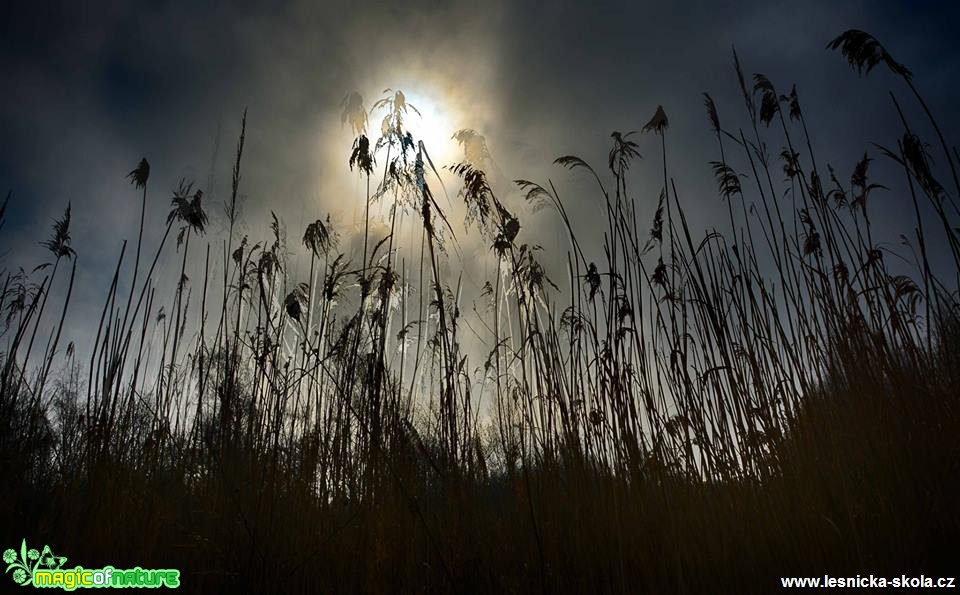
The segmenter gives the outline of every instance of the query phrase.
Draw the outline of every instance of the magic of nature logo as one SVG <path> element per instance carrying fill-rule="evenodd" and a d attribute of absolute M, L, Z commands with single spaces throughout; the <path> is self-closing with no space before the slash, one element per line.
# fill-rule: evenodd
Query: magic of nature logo
<path fill-rule="evenodd" d="M 19 552 L 12 548 L 4 550 L 2 557 L 3 563 L 7 564 L 6 573 L 12 573 L 13 582 L 21 586 L 33 586 L 39 588 L 59 588 L 69 591 L 73 591 L 79 588 L 178 588 L 180 584 L 180 571 L 176 569 L 146 569 L 139 567 L 128 569 L 107 566 L 100 568 L 86 568 L 79 566 L 72 568 L 64 568 L 67 557 L 56 555 L 47 544 L 40 550 L 29 548 L 23 539 Z"/>

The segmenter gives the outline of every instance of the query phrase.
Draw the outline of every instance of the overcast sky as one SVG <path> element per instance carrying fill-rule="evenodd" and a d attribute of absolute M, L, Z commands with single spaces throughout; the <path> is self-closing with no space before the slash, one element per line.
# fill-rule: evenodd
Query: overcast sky
<path fill-rule="evenodd" d="M 243 109 L 249 114 L 241 193 L 245 196 L 246 232 L 266 238 L 265 222 L 272 210 L 285 221 L 292 241 L 299 238 L 306 222 L 330 213 L 344 230 L 356 225 L 362 208 L 362 182 L 346 166 L 352 135 L 340 123 L 340 102 L 348 92 L 360 91 L 368 108 L 386 87 L 403 89 L 431 122 L 409 124 L 416 135 L 419 125 L 446 163 L 459 158 L 448 134 L 465 127 L 485 134 L 498 169 L 497 180 L 552 178 L 571 205 L 586 242 L 599 249 L 601 218 L 596 196 L 578 176 L 550 165 L 554 157 L 574 153 L 604 169 L 611 131 L 639 130 L 661 104 L 671 120 L 667 140 L 671 171 L 694 225 L 703 230 L 724 212 L 707 162 L 719 158 L 704 114 L 701 92 L 711 92 L 729 129 L 747 125 L 732 65 L 731 47 L 735 45 L 747 73 L 766 73 L 783 93 L 796 83 L 820 157 L 846 176 L 871 142 L 893 144 L 900 131 L 887 90 L 908 101 L 903 84 L 881 69 L 860 79 L 839 54 L 824 49 L 828 41 L 848 28 L 862 28 L 876 35 L 898 60 L 912 68 L 918 85 L 947 132 L 957 131 L 960 69 L 957 41 L 960 9 L 956 2 L 621 2 L 421 2 L 233 2 L 70 3 L 4 2 L 0 12 L 0 189 L 13 191 L 7 224 L 0 233 L 2 265 L 31 267 L 43 260 L 38 243 L 69 200 L 73 203 L 73 242 L 81 260 L 75 307 L 84 312 L 98 309 L 123 238 L 136 239 L 140 199 L 124 177 L 144 155 L 151 163 L 148 242 L 158 241 L 172 190 L 183 176 L 206 189 L 215 235 Z M 634 167 L 634 186 L 652 215 L 661 179 L 659 142 L 649 134 L 638 139 L 645 159 Z M 527 241 L 543 243 L 557 263 L 565 261 L 558 220 L 546 211 L 531 216 L 517 203 Z M 877 200 L 877 216 L 892 227 L 909 207 L 896 192 L 897 180 L 880 179 L 893 190 Z M 463 233 L 465 258 L 483 248 Z M 468 272 L 482 283 L 483 267 L 471 258 Z M 506 200 L 519 200 L 505 184 L 497 187 Z M 921 135 L 934 139 L 913 110 Z M 778 154 L 780 139 L 773 135 L 770 152 Z"/>

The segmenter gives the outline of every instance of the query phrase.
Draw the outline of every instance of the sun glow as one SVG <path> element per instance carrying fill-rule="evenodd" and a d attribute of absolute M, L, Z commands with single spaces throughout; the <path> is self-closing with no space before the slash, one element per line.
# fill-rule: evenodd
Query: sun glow
<path fill-rule="evenodd" d="M 413 91 L 407 94 L 408 103 L 415 107 L 419 115 L 411 110 L 407 115 L 406 126 L 416 140 L 423 142 L 432 161 L 438 168 L 460 160 L 457 143 L 451 138 L 456 131 L 451 107 L 427 95 Z"/>
<path fill-rule="evenodd" d="M 384 142 L 399 118 L 404 134 L 410 133 L 414 140 L 414 152 L 423 143 L 432 166 L 428 165 L 427 181 L 437 193 L 451 182 L 452 174 L 446 167 L 465 161 L 464 150 L 453 136 L 462 127 L 464 111 L 454 97 L 437 88 L 410 90 L 403 87 L 386 88 L 366 109 L 361 93 L 352 93 L 343 100 L 341 122 L 344 133 L 357 137 L 362 134 L 368 136 L 374 156 L 373 191 L 377 189 L 379 177 L 385 174 L 388 159 L 397 159 L 396 145 Z M 393 200 L 371 200 L 369 205 L 362 200 L 353 204 L 352 213 L 346 217 L 351 220 L 355 232 L 362 237 L 369 224 L 369 220 L 390 221 Z M 362 197 L 366 193 L 362 176 L 351 176 L 357 185 L 351 191 Z M 440 183 L 434 179 L 437 174 L 441 177 Z"/>

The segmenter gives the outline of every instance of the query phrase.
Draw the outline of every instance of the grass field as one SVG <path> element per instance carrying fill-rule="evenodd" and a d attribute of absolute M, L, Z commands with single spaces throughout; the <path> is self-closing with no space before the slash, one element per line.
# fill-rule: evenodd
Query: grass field
<path fill-rule="evenodd" d="M 258 241 L 236 231 L 247 127 L 238 139 L 222 238 L 212 236 L 202 189 L 186 180 L 171 194 L 153 185 L 146 159 L 129 174 L 139 201 L 171 201 L 170 217 L 116 233 L 131 238 L 118 257 L 95 334 L 80 344 L 62 342 L 81 247 L 71 244 L 69 207 L 53 226 L 47 264 L 5 262 L 0 277 L 0 523 L 4 547 L 46 542 L 78 564 L 180 568 L 186 592 L 527 592 L 766 593 L 780 589 L 779 576 L 954 575 L 960 526 L 960 325 L 956 284 L 960 263 L 958 155 L 917 91 L 911 73 L 865 32 L 848 31 L 834 41 L 824 59 L 847 59 L 857 71 L 888 70 L 896 79 L 895 100 L 901 134 L 883 146 L 870 145 L 852 172 L 840 172 L 819 160 L 797 92 L 733 65 L 744 106 L 718 106 L 705 95 L 716 189 L 729 217 L 711 229 L 690 229 L 681 175 L 668 160 L 669 107 L 658 109 L 641 132 L 612 135 L 608 163 L 590 164 L 576 156 L 560 156 L 555 163 L 595 181 L 595 196 L 572 198 L 548 181 L 516 180 L 528 206 L 500 199 L 485 174 L 490 155 L 477 131 L 457 132 L 465 157 L 460 164 L 437 164 L 403 125 L 412 107 L 395 91 L 367 110 L 358 94 L 344 101 L 344 120 L 356 133 L 345 168 L 362 178 L 366 204 L 387 207 L 386 237 L 364 232 L 362 251 L 347 251 L 344 233 L 323 216 L 286 234 L 280 220 Z M 446 215 L 437 180 L 442 166 L 462 181 L 455 198 L 467 211 L 466 232 L 488 247 L 494 270 L 475 313 L 460 299 L 462 278 L 449 265 L 463 227 Z M 547 255 L 531 242 L 518 212 L 544 208 L 565 223 L 567 253 Z M 567 215 L 571 200 L 592 200 L 606 216 L 601 261 L 590 261 L 585 232 Z M 871 226 L 875 198 L 912 205 L 897 252 Z M 643 144 L 645 158 L 663 160 L 657 207 L 634 192 L 629 171 Z M 483 350 L 465 347 L 465 327 L 471 315 L 480 320 Z M 160 258 L 177 259 L 180 283 L 159 282 Z M 908 191 L 893 197 L 870 172 L 880 170 Z M 565 277 L 550 279 L 542 262 L 548 258 L 564 261 Z M 295 279 L 292 252 L 309 261 L 309 275 Z M 384 119 L 379 138 L 368 137 L 368 113 Z M 164 230 L 158 246 L 143 241 L 150 226 Z M 936 266 L 928 250 L 950 251 Z M 198 262 L 205 275 L 185 275 Z"/>

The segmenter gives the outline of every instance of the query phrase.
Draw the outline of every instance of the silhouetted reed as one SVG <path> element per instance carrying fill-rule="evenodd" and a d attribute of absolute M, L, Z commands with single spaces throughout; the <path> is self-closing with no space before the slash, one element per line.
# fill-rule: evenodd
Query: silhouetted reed
<path fill-rule="evenodd" d="M 147 196 L 150 167 L 145 158 L 128 176 L 141 195 L 141 217 L 132 271 L 120 252 L 85 367 L 60 343 L 77 270 L 68 207 L 45 244 L 53 259 L 35 269 L 2 272 L 0 414 L 5 536 L 57 543 L 79 562 L 181 567 L 185 588 L 198 591 L 411 591 L 770 592 L 779 576 L 924 572 L 949 567 L 948 548 L 960 529 L 957 515 L 960 341 L 956 272 L 932 265 L 930 246 L 948 245 L 960 270 L 955 198 L 898 102 L 903 133 L 891 146 L 869 148 L 847 177 L 816 156 L 796 85 L 783 95 L 762 73 L 748 79 L 735 52 L 734 66 L 748 121 L 743 128 L 704 95 L 715 159 L 709 163 L 728 220 L 702 232 L 689 228 L 683 182 L 668 159 L 669 119 L 661 105 L 639 132 L 613 132 L 606 171 L 575 155 L 560 156 L 554 163 L 589 178 L 604 216 L 602 237 L 580 228 L 553 181 L 516 180 L 524 206 L 486 176 L 492 160 L 484 138 L 473 129 L 455 132 L 465 159 L 446 168 L 460 180 L 466 232 L 480 235 L 496 267 L 473 308 L 478 324 L 470 326 L 454 258 L 458 237 L 434 190 L 445 192 L 436 166 L 406 117 L 416 110 L 400 91 L 388 90 L 370 111 L 383 116 L 377 141 L 367 136 L 368 113 L 358 92 L 344 98 L 342 120 L 356 135 L 346 165 L 366 182 L 362 253 L 350 253 L 330 217 L 319 216 L 302 230 L 308 277 L 296 278 L 284 225 L 275 214 L 265 239 L 236 238 L 246 113 L 236 150 L 223 240 L 210 239 L 203 191 L 185 179 L 177 186 L 151 266 L 141 275 Z M 912 262 L 893 264 L 872 223 L 875 195 L 888 188 L 871 177 L 878 155 L 903 179 L 915 217 L 903 238 Z M 937 133 L 957 188 L 954 157 L 906 69 L 869 34 L 850 30 L 830 43 L 863 73 L 882 63 L 906 82 Z M 549 278 L 541 250 L 521 223 L 525 208 L 560 221 L 568 240 L 564 279 Z M 631 184 L 631 170 L 643 149 L 662 171 L 657 198 L 642 197 Z M 156 267 L 174 230 L 180 264 L 174 288 L 160 285 Z M 371 203 L 386 204 L 390 231 L 381 239 L 370 234 Z M 66 285 L 58 317 L 46 312 L 53 284 Z M 402 245 L 398 231 L 405 226 L 420 235 L 419 245 Z M 463 345 L 465 331 L 484 342 L 480 353 Z M 57 275 L 65 258 L 72 265 L 69 282 Z M 127 301 L 117 294 L 129 276 Z"/>

